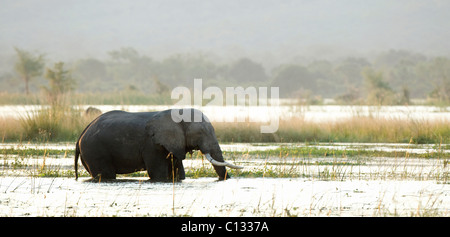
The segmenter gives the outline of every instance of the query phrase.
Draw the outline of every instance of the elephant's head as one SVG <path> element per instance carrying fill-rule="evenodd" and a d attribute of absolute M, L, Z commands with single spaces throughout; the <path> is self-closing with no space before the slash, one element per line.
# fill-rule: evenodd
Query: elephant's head
<path fill-rule="evenodd" d="M 147 124 L 146 129 L 150 136 L 153 136 L 153 141 L 162 146 L 176 158 L 181 160 L 185 158 L 186 153 L 195 150 L 200 150 L 205 156 L 207 160 L 211 162 L 220 179 L 225 179 L 229 177 L 225 167 L 239 169 L 243 168 L 224 161 L 221 149 L 218 143 L 213 126 L 201 111 L 194 109 L 176 110 L 168 110 L 160 112 L 153 117 Z"/>

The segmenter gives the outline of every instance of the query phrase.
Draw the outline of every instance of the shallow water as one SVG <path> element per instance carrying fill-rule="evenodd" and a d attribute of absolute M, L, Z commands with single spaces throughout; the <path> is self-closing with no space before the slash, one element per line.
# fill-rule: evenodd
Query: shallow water
<path fill-rule="evenodd" d="M 291 179 L 283 178 L 238 178 L 219 182 L 214 178 L 189 179 L 179 183 L 151 183 L 137 178 L 121 179 L 115 182 L 101 183 L 88 182 L 84 179 L 77 181 L 73 179 L 59 178 L 1 177 L 0 182 L 0 215 L 5 216 L 199 216 L 352 216 L 423 215 L 430 214 L 449 215 L 450 197 L 450 186 L 430 181 L 394 181 L 372 180 L 355 180 L 343 182 L 335 181 L 320 181 L 302 178 Z"/>
<path fill-rule="evenodd" d="M 244 154 L 237 157 L 232 151 L 249 151 L 274 149 L 283 146 L 307 146 L 306 144 L 225 144 L 221 145 L 225 153 L 225 159 L 238 165 L 246 166 L 242 172 L 277 172 L 293 178 L 269 178 L 235 177 L 225 181 L 217 181 L 217 178 L 190 178 L 178 183 L 150 183 L 147 178 L 122 177 L 112 182 L 93 182 L 85 177 L 79 179 L 58 177 L 38 177 L 40 169 L 63 171 L 73 171 L 73 156 L 51 155 L 45 157 L 37 155 L 24 156 L 0 154 L 0 216 L 393 216 L 450 216 L 450 190 L 447 159 L 399 157 L 366 157 L 362 156 L 344 157 L 325 156 L 321 157 L 298 156 L 294 157 L 279 157 Z M 426 145 L 390 144 L 323 144 L 307 145 L 333 149 L 386 149 L 390 151 L 405 150 L 416 153 L 437 152 L 438 147 Z M 5 144 L 0 147 L 20 149 L 50 149 L 73 150 L 73 144 L 66 143 L 50 144 Z M 199 157 L 188 157 L 183 163 L 187 170 L 211 165 Z"/>
<path fill-rule="evenodd" d="M 238 151 L 263 151 L 276 149 L 282 147 L 312 147 L 333 149 L 340 150 L 358 150 L 362 149 L 376 151 L 384 151 L 388 152 L 395 151 L 407 151 L 411 153 L 443 152 L 450 152 L 449 150 L 440 149 L 438 145 L 430 144 L 416 144 L 394 143 L 316 143 L 312 144 L 298 143 L 231 143 L 227 144 L 220 144 L 221 150 L 229 152 Z M 75 149 L 75 143 L 61 142 L 59 143 L 0 143 L 0 148 L 9 149 L 9 148 L 20 149 L 38 149 L 45 150 L 43 149 L 62 150 L 62 151 Z"/>

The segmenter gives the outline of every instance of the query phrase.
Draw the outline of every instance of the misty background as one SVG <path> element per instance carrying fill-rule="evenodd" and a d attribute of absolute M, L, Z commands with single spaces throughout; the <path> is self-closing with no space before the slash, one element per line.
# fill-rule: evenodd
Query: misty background
<path fill-rule="evenodd" d="M 43 55 L 46 68 L 52 68 L 55 63 L 62 61 L 76 83 L 73 89 L 76 93 L 131 91 L 138 93 L 167 94 L 173 87 L 181 85 L 192 87 L 194 78 L 203 78 L 203 86 L 279 86 L 281 97 L 304 98 L 311 101 L 332 98 L 350 103 L 373 100 L 377 103 L 401 104 L 406 103 L 412 98 L 450 100 L 450 33 L 448 29 L 450 1 L 389 0 L 367 1 L 348 0 L 336 1 L 312 1 L 308 0 L 288 1 L 253 0 L 245 1 L 182 1 L 136 0 L 132 1 L 44 0 L 0 0 L 0 92 L 23 93 L 25 85 L 13 66 L 18 62 L 15 47 L 35 55 Z M 43 75 L 30 80 L 30 91 L 35 93 L 40 91 L 42 85 L 48 84 Z"/>

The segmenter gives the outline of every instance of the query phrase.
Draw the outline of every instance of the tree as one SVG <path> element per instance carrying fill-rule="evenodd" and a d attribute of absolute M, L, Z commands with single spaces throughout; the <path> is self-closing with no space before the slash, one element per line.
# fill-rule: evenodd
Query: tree
<path fill-rule="evenodd" d="M 234 62 L 228 70 L 228 76 L 233 80 L 236 82 L 242 83 L 249 82 L 264 82 L 267 80 L 267 76 L 264 69 L 262 65 L 255 62 L 247 58 L 242 58 L 235 62 Z"/>
<path fill-rule="evenodd" d="M 132 48 L 121 48 L 120 50 L 112 51 L 108 53 L 113 61 L 108 62 L 107 65 L 108 76 L 112 79 L 108 82 L 108 86 L 113 88 L 116 89 L 120 88 L 127 84 L 138 85 L 140 90 L 144 92 L 151 92 L 152 84 L 152 80 L 149 79 L 156 75 L 156 64 L 151 58 L 144 55 L 140 55 L 139 52 Z"/>
<path fill-rule="evenodd" d="M 434 88 L 430 95 L 432 98 L 436 99 L 440 102 L 450 102 L 450 59 L 442 57 L 438 57 L 430 61 L 428 67 L 428 71 L 426 75 L 431 82 Z"/>
<path fill-rule="evenodd" d="M 116 50 L 108 52 L 108 54 L 114 59 L 112 60 L 121 61 L 135 61 L 139 59 L 140 57 L 139 53 L 133 48 L 129 47 L 123 47 L 119 50 Z"/>
<path fill-rule="evenodd" d="M 398 64 L 406 61 L 412 64 L 416 64 L 418 63 L 426 60 L 426 57 L 424 55 L 404 50 L 389 50 L 389 51 L 381 53 L 375 60 L 375 66 L 379 68 L 382 67 L 391 67 Z"/>
<path fill-rule="evenodd" d="M 388 83 L 384 81 L 383 77 L 383 73 L 379 71 L 375 71 L 371 68 L 367 68 L 363 71 L 363 75 L 365 79 L 366 87 L 368 91 L 368 96 L 367 98 L 369 103 L 380 105 L 387 104 L 392 104 L 394 97 L 394 92 L 391 88 Z"/>
<path fill-rule="evenodd" d="M 311 92 L 316 90 L 316 78 L 309 72 L 307 68 L 299 65 L 284 65 L 277 69 L 275 73 L 276 75 L 271 85 L 279 87 L 280 97 L 288 98 L 289 97 L 305 97 L 306 94 L 310 94 Z"/>
<path fill-rule="evenodd" d="M 153 77 L 153 80 L 155 84 L 155 92 L 160 96 L 170 95 L 170 91 L 168 86 L 160 81 L 157 77 Z"/>
<path fill-rule="evenodd" d="M 18 49 L 20 48 L 14 47 L 15 51 L 16 51 L 18 56 L 18 60 L 15 65 L 15 69 L 24 81 L 25 83 L 25 89 L 27 96 L 29 93 L 29 81 L 33 78 L 41 75 L 42 74 L 42 70 L 44 66 L 44 57 L 42 54 L 37 56 L 32 55 L 31 53 L 24 50 Z"/>
<path fill-rule="evenodd" d="M 71 76 L 69 71 L 64 70 L 64 62 L 59 62 L 54 64 L 54 69 L 46 68 L 45 78 L 49 81 L 50 87 L 43 87 L 47 94 L 49 98 L 49 102 L 53 105 L 57 104 L 60 96 L 64 94 L 73 90 L 75 85 L 75 81 Z"/>
<path fill-rule="evenodd" d="M 358 88 L 362 86 L 364 81 L 361 73 L 364 68 L 370 66 L 370 63 L 366 59 L 362 58 L 352 58 L 350 57 L 339 63 L 335 69 L 335 73 L 337 77 L 337 82 L 343 90 L 350 91 L 354 90 L 354 88 Z"/>
<path fill-rule="evenodd" d="M 77 61 L 72 71 L 71 70 L 73 77 L 77 78 L 78 87 L 77 89 L 81 91 L 96 90 L 104 91 L 105 90 L 111 90 L 108 83 L 109 81 L 107 68 L 105 64 L 101 61 L 97 59 L 91 58 L 86 59 L 82 59 Z"/>
<path fill-rule="evenodd" d="M 333 65 L 331 62 L 324 60 L 318 60 L 320 61 L 315 61 L 311 63 L 307 66 L 308 71 L 310 72 L 317 81 L 316 89 L 313 93 L 329 98 L 334 97 L 340 94 L 345 92 L 345 87 L 343 90 L 343 83 L 337 83 L 339 78 L 334 71 Z"/>

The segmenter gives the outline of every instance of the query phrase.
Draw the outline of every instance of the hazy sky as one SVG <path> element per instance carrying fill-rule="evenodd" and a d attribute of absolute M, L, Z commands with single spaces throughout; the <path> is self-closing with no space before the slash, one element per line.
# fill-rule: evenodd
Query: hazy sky
<path fill-rule="evenodd" d="M 132 47 L 156 58 L 172 54 L 201 51 L 215 54 L 221 57 L 235 57 L 246 56 L 284 58 L 300 56 L 322 58 L 343 54 L 361 54 L 392 49 L 404 49 L 426 54 L 443 55 L 450 55 L 450 1 L 424 0 L 372 0 L 368 1 L 354 0 L 325 1 L 317 0 L 274 1 L 264 0 L 241 1 L 231 0 L 188 0 L 119 0 L 115 1 L 109 0 L 0 0 L 0 56 L 14 55 L 13 46 L 33 51 L 45 53 L 50 57 L 64 60 L 83 57 L 104 57 L 108 51 L 124 47 Z"/>

